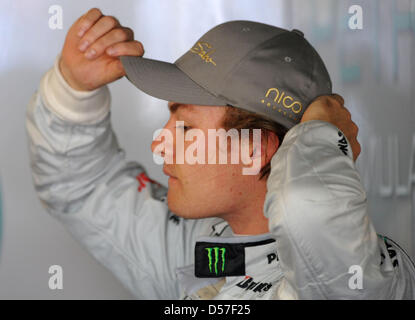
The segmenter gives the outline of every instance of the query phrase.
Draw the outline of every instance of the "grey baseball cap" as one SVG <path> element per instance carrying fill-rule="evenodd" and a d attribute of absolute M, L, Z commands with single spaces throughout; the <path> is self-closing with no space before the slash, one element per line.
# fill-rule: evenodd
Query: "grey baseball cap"
<path fill-rule="evenodd" d="M 229 105 L 265 116 L 290 129 L 299 122 L 308 105 L 318 96 L 332 94 L 332 84 L 326 68 L 320 56 L 304 37 L 303 33 L 298 30 L 290 31 L 269 25 L 250 21 L 231 21 L 216 26 L 201 37 L 191 49 L 173 63 L 164 62 L 140 57 L 122 56 L 121 61 L 125 69 L 127 78 L 138 88 L 146 93 L 159 99 L 186 104 L 224 106 Z"/>

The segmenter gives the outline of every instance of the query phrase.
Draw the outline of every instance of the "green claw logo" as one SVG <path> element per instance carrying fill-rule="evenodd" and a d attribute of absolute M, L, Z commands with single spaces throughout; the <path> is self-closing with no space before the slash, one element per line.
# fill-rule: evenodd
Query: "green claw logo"
<path fill-rule="evenodd" d="M 218 275 L 218 267 L 219 257 L 219 253 L 221 253 L 220 255 L 222 262 L 221 267 L 221 271 L 224 272 L 225 266 L 225 256 L 226 248 L 214 247 L 212 248 L 206 248 L 205 251 L 206 249 L 208 253 L 209 265 L 209 271 L 212 272 L 212 260 L 214 260 L 214 261 L 213 265 L 215 274 Z M 214 257 L 212 257 L 212 252 L 214 253 Z"/>

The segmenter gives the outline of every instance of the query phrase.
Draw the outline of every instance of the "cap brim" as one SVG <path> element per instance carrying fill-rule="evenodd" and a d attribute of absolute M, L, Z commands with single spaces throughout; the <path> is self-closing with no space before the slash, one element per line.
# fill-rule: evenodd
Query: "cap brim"
<path fill-rule="evenodd" d="M 126 72 L 126 76 L 131 83 L 144 92 L 154 97 L 164 100 L 186 104 L 207 105 L 227 105 L 226 101 L 215 96 L 197 84 L 174 64 L 140 57 L 126 56 L 121 56 L 121 61 Z"/>

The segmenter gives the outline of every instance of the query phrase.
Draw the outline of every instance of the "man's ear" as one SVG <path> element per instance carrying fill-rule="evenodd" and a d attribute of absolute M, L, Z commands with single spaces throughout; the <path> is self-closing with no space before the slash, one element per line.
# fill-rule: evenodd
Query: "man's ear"
<path fill-rule="evenodd" d="M 269 163 L 274 155 L 277 151 L 279 147 L 280 144 L 278 136 L 273 132 L 271 131 L 267 131 L 264 138 L 265 142 L 262 147 L 262 152 L 263 156 L 261 161 L 262 167 Z"/>
<path fill-rule="evenodd" d="M 277 151 L 279 147 L 279 139 L 277 135 L 273 132 L 271 131 L 265 131 L 263 135 L 261 135 L 261 143 L 260 147 L 258 146 L 252 146 L 250 157 L 253 159 L 258 157 L 262 157 L 261 163 L 261 167 L 265 166 L 268 162 L 270 162 L 273 156 Z"/>

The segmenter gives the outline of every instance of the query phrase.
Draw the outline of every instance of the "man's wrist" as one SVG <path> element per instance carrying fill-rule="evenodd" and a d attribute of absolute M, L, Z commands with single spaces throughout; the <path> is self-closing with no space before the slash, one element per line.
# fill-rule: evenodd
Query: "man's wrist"
<path fill-rule="evenodd" d="M 283 143 L 289 144 L 300 136 L 304 136 L 302 139 L 305 145 L 311 145 L 319 143 L 323 143 L 332 145 L 335 148 L 341 151 L 344 155 L 348 156 L 353 161 L 353 151 L 349 141 L 342 131 L 338 127 L 332 123 L 328 121 L 322 120 L 308 120 L 298 124 L 290 129 L 285 135 Z"/>
<path fill-rule="evenodd" d="M 91 91 L 85 91 L 75 90 L 66 80 L 63 76 L 59 67 L 60 55 L 55 59 L 54 67 L 47 72 L 41 80 L 40 89 L 41 95 L 47 108 L 64 120 L 80 124 L 92 124 L 97 123 L 104 119 L 109 112 L 110 106 L 110 95 L 107 85 Z"/>
<path fill-rule="evenodd" d="M 61 74 L 63 78 L 71 88 L 77 91 L 92 91 L 82 87 L 79 85 L 73 80 L 72 79 L 71 73 L 68 68 L 67 68 L 63 62 L 62 57 L 59 57 L 58 67 Z"/>

